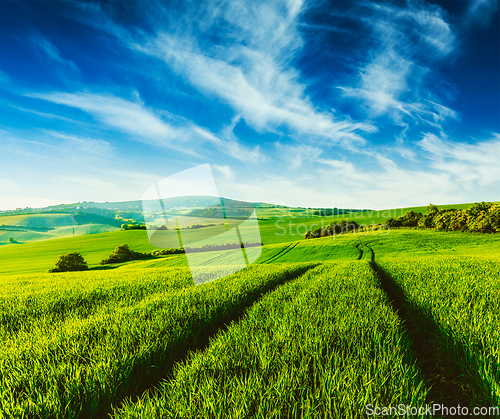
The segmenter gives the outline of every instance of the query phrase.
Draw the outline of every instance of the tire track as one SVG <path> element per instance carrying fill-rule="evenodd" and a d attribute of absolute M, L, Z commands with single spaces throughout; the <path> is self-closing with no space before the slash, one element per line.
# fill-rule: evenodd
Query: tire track
<path fill-rule="evenodd" d="M 280 287 L 291 281 L 295 280 L 305 274 L 310 270 L 315 268 L 321 263 L 311 263 L 310 265 L 302 267 L 295 272 L 289 272 L 284 274 L 284 278 L 279 283 L 263 285 L 262 289 L 254 290 L 241 302 L 232 307 L 232 311 L 221 312 L 220 316 L 216 319 L 211 318 L 198 324 L 194 330 L 194 334 L 188 335 L 179 335 L 178 338 L 180 342 L 173 347 L 168 349 L 170 355 L 168 363 L 155 372 L 154 376 L 151 376 L 147 386 L 143 386 L 137 391 L 132 394 L 126 394 L 115 403 L 109 406 L 105 414 L 97 417 L 108 418 L 113 409 L 119 409 L 125 400 L 130 400 L 134 403 L 141 399 L 147 392 L 154 392 L 157 385 L 162 381 L 173 377 L 174 368 L 177 363 L 181 363 L 185 361 L 191 351 L 204 351 L 209 345 L 211 338 L 220 333 L 224 333 L 231 324 L 238 323 L 246 313 L 248 309 L 258 302 L 266 295 L 273 292 Z"/>
<path fill-rule="evenodd" d="M 210 265 L 211 264 L 225 258 L 230 256 L 234 254 L 240 250 L 240 249 L 236 248 L 238 249 L 230 249 L 229 252 L 225 251 L 221 251 L 221 253 L 203 262 L 202 266 Z"/>
<path fill-rule="evenodd" d="M 427 397 L 427 404 L 438 403 L 448 407 L 455 407 L 459 405 L 471 408 L 474 391 L 467 379 L 467 375 L 449 360 L 449 356 L 439 348 L 443 345 L 439 343 L 439 325 L 432 319 L 419 307 L 408 300 L 403 290 L 375 261 L 375 251 L 366 244 L 363 245 L 371 251 L 371 260 L 369 264 L 379 281 L 379 287 L 387 296 L 394 312 L 401 320 L 405 334 L 410 338 L 410 349 L 416 357 L 416 364 L 431 387 Z M 446 345 L 461 349 L 462 353 L 467 354 L 467 350 L 460 343 L 448 338 Z M 451 417 L 443 414 L 443 418 Z"/>
<path fill-rule="evenodd" d="M 262 264 L 266 264 L 276 260 L 280 258 L 284 255 L 289 252 L 299 244 L 299 242 L 295 242 L 297 243 L 292 243 L 284 248 L 276 254 L 272 256 L 264 261 L 260 262 Z"/>
<path fill-rule="evenodd" d="M 360 243 L 355 246 L 358 250 L 360 253 L 360 254 L 357 259 L 357 260 L 361 260 L 363 256 L 363 251 L 364 250 L 360 249 L 360 247 L 362 244 Z"/>
<path fill-rule="evenodd" d="M 373 264 L 375 260 L 375 255 L 374 250 L 370 247 L 367 245 L 371 242 L 364 244 L 366 248 L 370 251 L 371 254 L 370 259 L 370 260 Z"/>
<path fill-rule="evenodd" d="M 336 247 L 335 246 L 331 246 L 331 249 L 327 256 L 324 259 L 324 261 L 328 261 L 328 260 L 332 254 L 333 254 L 336 249 Z"/>

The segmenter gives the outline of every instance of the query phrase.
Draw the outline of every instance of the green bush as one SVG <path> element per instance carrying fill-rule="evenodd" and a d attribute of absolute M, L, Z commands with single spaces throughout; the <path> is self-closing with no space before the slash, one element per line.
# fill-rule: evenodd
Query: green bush
<path fill-rule="evenodd" d="M 495 232 L 500 232 L 500 204 L 495 204 L 489 208 L 488 216 L 490 225 Z"/>
<path fill-rule="evenodd" d="M 412 210 L 411 210 L 407 212 L 403 216 L 399 218 L 403 227 L 417 227 L 420 219 L 422 218 L 422 213 L 416 212 Z"/>
<path fill-rule="evenodd" d="M 151 256 L 150 254 L 137 252 L 133 251 L 127 244 L 123 244 L 116 247 L 107 258 L 101 261 L 100 264 L 103 265 L 113 263 L 117 263 L 146 258 Z"/>
<path fill-rule="evenodd" d="M 340 221 L 335 221 L 326 226 L 317 228 L 318 229 L 308 231 L 304 234 L 304 238 L 307 239 L 330 236 L 351 232 L 359 231 L 360 227 L 355 221 L 350 221 L 347 219 L 343 219 Z"/>
<path fill-rule="evenodd" d="M 58 272 L 79 271 L 88 270 L 88 266 L 83 257 L 80 253 L 75 252 L 71 252 L 64 255 L 59 256 L 59 257 L 55 264 L 55 268 L 48 271 L 50 272 Z"/>
<path fill-rule="evenodd" d="M 385 224 L 389 227 L 405 227 L 434 228 L 438 230 L 453 231 L 465 231 L 487 233 L 491 233 L 500 232 L 500 205 L 491 203 L 488 203 L 484 202 L 474 204 L 466 210 L 448 209 L 440 209 L 433 204 L 429 204 L 426 215 L 410 210 L 402 216 L 397 219 L 389 218 Z"/>
<path fill-rule="evenodd" d="M 388 219 L 385 224 L 389 227 L 392 228 L 397 227 L 401 227 L 402 225 L 402 223 L 400 219 L 395 219 L 391 217 L 391 218 Z"/>

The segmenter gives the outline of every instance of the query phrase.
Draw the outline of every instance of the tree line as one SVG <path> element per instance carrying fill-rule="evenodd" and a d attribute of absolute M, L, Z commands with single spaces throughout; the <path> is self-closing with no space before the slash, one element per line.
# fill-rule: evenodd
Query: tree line
<path fill-rule="evenodd" d="M 396 219 L 390 218 L 386 221 L 386 225 L 391 228 L 398 227 L 411 227 L 426 228 L 449 231 L 492 233 L 500 232 L 500 204 L 488 203 L 484 202 L 474 204 L 466 210 L 456 209 L 441 209 L 431 203 L 427 207 L 427 213 L 425 214 L 411 210 Z"/>
<path fill-rule="evenodd" d="M 321 237 L 331 236 L 350 232 L 354 231 L 358 231 L 361 227 L 354 221 L 350 221 L 346 219 L 343 219 L 339 221 L 334 221 L 326 226 L 317 228 L 317 229 L 307 231 L 304 235 L 304 239 L 309 239 Z"/>

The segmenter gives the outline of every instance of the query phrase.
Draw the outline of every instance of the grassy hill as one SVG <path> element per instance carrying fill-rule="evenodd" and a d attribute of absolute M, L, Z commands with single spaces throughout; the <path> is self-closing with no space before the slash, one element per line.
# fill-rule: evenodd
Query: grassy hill
<path fill-rule="evenodd" d="M 286 217 L 260 221 L 263 251 L 255 263 L 239 272 L 195 287 L 184 253 L 99 267 L 98 263 L 117 246 L 126 242 L 135 252 L 155 251 L 145 230 L 116 231 L 0 247 L 0 410 L 6 417 L 111 418 L 206 417 L 208 411 L 232 417 L 277 417 L 360 418 L 369 406 L 424 406 L 428 404 L 489 408 L 500 404 L 498 357 L 500 350 L 500 234 L 467 233 L 405 228 L 371 231 L 305 240 L 302 235 L 312 225 L 345 217 L 341 215 L 330 217 Z M 71 251 L 81 252 L 91 269 L 87 271 L 48 274 L 58 256 Z M 200 253 L 200 262 L 222 273 L 230 272 L 236 250 Z M 359 224 L 384 221 L 400 214 L 367 211 L 348 215 Z M 89 228 L 92 224 L 53 227 L 57 229 Z M 476 417 L 499 416 L 500 412 L 485 410 Z M 211 226 L 191 233 L 206 235 Z M 25 219 L 11 219 L 18 224 Z"/>

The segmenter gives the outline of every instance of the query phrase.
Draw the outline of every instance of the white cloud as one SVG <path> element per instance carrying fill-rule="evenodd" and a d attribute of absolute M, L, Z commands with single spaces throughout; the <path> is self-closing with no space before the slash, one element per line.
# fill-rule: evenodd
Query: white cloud
<path fill-rule="evenodd" d="M 91 93 L 73 93 L 55 92 L 57 93 L 35 94 L 28 95 L 55 103 L 77 108 L 91 114 L 107 125 L 125 132 L 144 138 L 148 139 L 159 145 L 164 145 L 174 148 L 173 140 L 178 139 L 175 130 L 146 108 L 140 103 L 131 102 L 111 95 L 103 95 Z"/>
<path fill-rule="evenodd" d="M 21 107 L 13 105 L 14 104 L 10 104 L 8 105 L 22 112 L 28 113 L 42 117 L 48 119 L 55 119 L 64 121 L 69 122 L 73 124 L 86 125 L 84 122 L 69 118 L 59 115 L 42 112 L 31 109 Z"/>
<path fill-rule="evenodd" d="M 469 7 L 467 13 L 467 23 L 477 23 L 484 26 L 488 24 L 492 17 L 494 13 L 498 8 L 498 0 L 469 0 Z"/>
<path fill-rule="evenodd" d="M 306 86 L 301 80 L 301 74 L 291 65 L 303 44 L 298 28 L 302 2 L 298 1 L 251 2 L 231 1 L 218 4 L 204 3 L 194 15 L 193 20 L 199 19 L 201 28 L 190 30 L 184 27 L 176 33 L 159 27 L 155 38 L 132 41 L 127 36 L 128 44 L 132 49 L 160 59 L 176 72 L 205 94 L 218 97 L 228 104 L 252 127 L 260 132 L 280 132 L 284 128 L 301 135 L 308 134 L 323 142 L 333 143 L 342 140 L 360 144 L 365 142 L 355 131 L 375 131 L 374 127 L 368 124 L 354 122 L 346 118 L 340 119 L 329 111 L 317 109 L 306 94 Z M 203 32 L 208 31 L 217 24 L 217 44 L 207 42 Z"/>
<path fill-rule="evenodd" d="M 77 150 L 83 153 L 88 153 L 95 154 L 103 156 L 109 156 L 112 152 L 114 148 L 111 144 L 104 140 L 87 138 L 83 138 L 68 134 L 50 130 L 42 130 L 41 131 L 54 137 L 66 140 L 66 147 L 70 148 L 73 151 Z"/>
<path fill-rule="evenodd" d="M 306 144 L 300 144 L 292 145 L 277 143 L 276 146 L 278 155 L 283 162 L 287 165 L 290 170 L 294 171 L 300 168 L 305 161 L 312 161 L 318 157 L 322 153 L 322 149 L 318 147 L 314 147 Z"/>
<path fill-rule="evenodd" d="M 73 61 L 65 59 L 61 55 L 60 51 L 49 39 L 38 33 L 32 34 L 31 40 L 32 44 L 36 50 L 42 53 L 52 61 L 60 66 L 60 68 L 74 72 L 80 71 Z"/>
<path fill-rule="evenodd" d="M 107 94 L 85 93 L 87 92 L 74 93 L 54 92 L 56 93 L 30 94 L 29 96 L 80 109 L 92 115 L 105 124 L 126 133 L 143 142 L 157 146 L 168 148 L 184 153 L 195 155 L 198 154 L 194 150 L 204 143 L 209 143 L 220 151 L 242 161 L 258 162 L 263 157 L 257 148 L 250 149 L 239 143 L 221 138 L 205 129 L 194 124 L 182 118 L 174 125 L 161 119 L 153 110 L 148 108 L 141 102 L 128 101 L 118 97 Z"/>
<path fill-rule="evenodd" d="M 500 134 L 494 133 L 490 139 L 484 139 L 473 144 L 462 142 L 453 142 L 440 138 L 433 134 L 427 133 L 419 143 L 420 147 L 427 152 L 429 157 L 432 161 L 430 166 L 435 169 L 448 174 L 459 184 L 467 189 L 471 189 L 477 186 L 483 187 L 493 185 L 499 190 L 500 188 Z"/>
<path fill-rule="evenodd" d="M 361 18 L 372 30 L 372 35 L 376 41 L 368 55 L 368 61 L 360 70 L 358 82 L 355 86 L 339 87 L 346 96 L 359 99 L 365 104 L 371 116 L 388 115 L 398 124 L 409 118 L 415 122 L 422 121 L 441 130 L 442 121 L 458 118 L 457 113 L 439 102 L 439 92 L 434 91 L 426 85 L 427 81 L 435 76 L 431 69 L 438 61 L 450 56 L 456 47 L 456 39 L 451 26 L 446 20 L 444 13 L 439 7 L 414 3 L 409 3 L 405 8 L 394 5 L 374 3 L 368 6 L 372 11 L 372 16 Z"/>
<path fill-rule="evenodd" d="M 236 176 L 234 171 L 230 166 L 226 165 L 211 165 L 211 167 L 213 167 L 219 171 L 223 176 L 226 181 L 232 181 L 234 180 Z"/>

